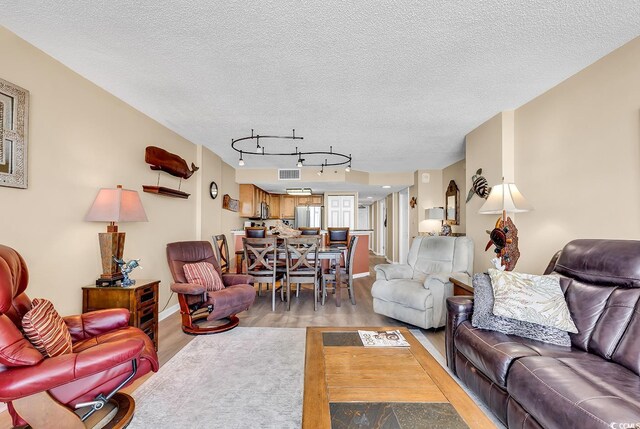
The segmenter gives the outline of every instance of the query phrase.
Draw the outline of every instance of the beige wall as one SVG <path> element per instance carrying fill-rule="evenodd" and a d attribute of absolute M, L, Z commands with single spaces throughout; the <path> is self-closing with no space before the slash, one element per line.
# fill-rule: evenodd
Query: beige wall
<path fill-rule="evenodd" d="M 459 225 L 452 225 L 452 231 L 455 233 L 466 233 L 466 205 L 465 203 L 468 191 L 466 187 L 466 179 L 465 181 L 466 173 L 466 160 L 462 160 L 449 166 L 444 169 L 442 175 L 442 183 L 443 187 L 442 191 L 443 199 L 450 181 L 454 180 L 459 189 L 459 200 L 460 212 Z M 444 198 L 442 203 L 445 204 Z"/>
<path fill-rule="evenodd" d="M 516 269 L 520 271 L 539 273 L 543 271 L 553 253 L 569 241 L 578 238 L 609 238 L 640 239 L 640 120 L 640 37 L 632 41 L 516 110 L 513 115 L 513 153 L 512 174 L 519 189 L 535 208 L 532 212 L 519 214 L 513 218 L 519 230 L 519 247 L 522 254 Z M 467 190 L 476 168 L 482 167 L 490 184 L 499 183 L 501 170 L 509 181 L 509 111 L 489 120 L 467 136 Z M 475 196 L 467 207 L 467 232 L 476 242 L 475 271 L 487 268 L 490 256 L 484 257 L 481 248 L 487 241 L 485 230 L 493 227 L 494 216 L 477 214 L 481 201 Z"/>
<path fill-rule="evenodd" d="M 441 228 L 441 221 L 435 220 L 426 220 L 426 209 L 436 207 L 444 207 L 443 178 L 443 170 L 418 170 L 416 175 L 417 197 L 418 201 L 417 210 L 418 229 L 425 228 L 429 231 L 439 232 Z M 428 173 L 428 182 L 423 181 L 423 175 Z"/>
<path fill-rule="evenodd" d="M 539 272 L 543 270 L 552 254 L 570 240 L 577 238 L 609 238 L 640 239 L 640 38 L 637 38 L 515 111 L 515 179 L 520 190 L 534 207 L 535 211 L 518 215 L 521 256 L 518 266 L 518 270 Z"/>
<path fill-rule="evenodd" d="M 81 286 L 94 283 L 101 271 L 97 234 L 106 230 L 106 224 L 85 222 L 83 218 L 100 188 L 122 184 L 125 188 L 138 190 L 149 219 L 147 223 L 122 223 L 119 230 L 126 232 L 125 258 L 140 258 L 143 269 L 134 271 L 133 278 L 155 278 L 161 280 L 160 307 L 169 299 L 170 274 L 166 263 L 165 250 L 166 242 L 205 238 L 217 228 L 214 219 L 220 218 L 219 199 L 212 201 L 208 196 L 209 175 L 203 176 L 215 163 L 217 157 L 206 149 L 199 154 L 204 160 L 203 169 L 181 184 L 182 190 L 192 194 L 188 200 L 143 193 L 142 184 L 156 184 L 158 173 L 151 171 L 144 161 L 144 150 L 147 145 L 157 145 L 181 156 L 190 163 L 198 160 L 198 150 L 196 146 L 75 73 L 0 26 L 0 52 L 12 61 L 0 62 L 0 77 L 31 91 L 28 154 L 28 176 L 29 186 L 26 190 L 0 187 L 1 214 L 0 231 L 1 243 L 15 248 L 25 257 L 30 271 L 29 296 L 51 299 L 60 313 L 64 315 L 81 312 Z M 178 188 L 178 179 L 161 172 L 160 185 Z"/>
<path fill-rule="evenodd" d="M 502 176 L 502 140 L 503 114 L 498 114 L 471 132 L 466 137 L 466 182 L 465 189 L 471 189 L 472 179 L 478 169 L 482 168 L 482 174 L 487 180 L 490 186 L 500 183 Z M 483 251 L 489 238 L 486 231 L 494 228 L 497 215 L 485 215 L 477 213 L 485 200 L 475 194 L 466 205 L 466 233 L 474 242 L 475 249 L 474 258 L 474 272 L 482 272 L 488 268 L 493 257 L 491 250 L 487 252 Z M 466 194 L 462 203 L 466 201 Z"/>
<path fill-rule="evenodd" d="M 239 199 L 239 186 L 235 181 L 235 169 L 226 163 L 216 154 L 204 147 L 198 145 L 199 158 L 201 166 L 200 175 L 200 191 L 202 195 L 202 203 L 199 208 L 200 221 L 196 222 L 200 229 L 197 234 L 201 240 L 212 240 L 213 236 L 222 233 L 226 234 L 230 256 L 235 254 L 235 239 L 229 232 L 234 229 L 242 229 L 243 221 L 236 212 L 222 209 L 223 194 L 229 194 L 232 199 Z M 218 196 L 215 200 L 210 197 L 210 185 L 213 180 L 218 186 Z M 235 265 L 235 258 L 231 257 L 230 264 Z"/>

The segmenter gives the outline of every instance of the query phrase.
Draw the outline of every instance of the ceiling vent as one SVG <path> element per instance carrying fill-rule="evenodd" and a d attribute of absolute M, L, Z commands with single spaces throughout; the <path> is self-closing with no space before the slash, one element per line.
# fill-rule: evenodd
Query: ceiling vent
<path fill-rule="evenodd" d="M 278 169 L 278 180 L 301 180 L 301 169 Z"/>

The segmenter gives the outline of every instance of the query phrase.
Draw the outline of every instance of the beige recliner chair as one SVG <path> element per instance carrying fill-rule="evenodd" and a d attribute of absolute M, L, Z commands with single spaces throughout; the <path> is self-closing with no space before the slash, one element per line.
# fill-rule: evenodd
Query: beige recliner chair
<path fill-rule="evenodd" d="M 444 326 L 446 317 L 446 298 L 453 295 L 453 286 L 448 280 L 452 275 L 461 276 L 472 274 L 474 249 L 473 242 L 469 237 L 424 236 L 415 238 L 409 251 L 407 264 L 380 264 L 375 266 L 376 280 L 372 286 L 373 308 L 375 312 L 425 329 Z"/>

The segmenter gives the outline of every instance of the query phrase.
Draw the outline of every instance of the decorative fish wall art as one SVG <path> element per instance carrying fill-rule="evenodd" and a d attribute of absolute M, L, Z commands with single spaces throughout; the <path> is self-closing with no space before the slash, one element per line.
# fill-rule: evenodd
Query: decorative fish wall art
<path fill-rule="evenodd" d="M 487 199 L 491 189 L 488 185 L 486 178 L 482 174 L 482 168 L 477 170 L 476 174 L 472 176 L 472 185 L 467 197 L 466 202 L 468 203 L 473 196 L 475 194 L 484 199 Z"/>

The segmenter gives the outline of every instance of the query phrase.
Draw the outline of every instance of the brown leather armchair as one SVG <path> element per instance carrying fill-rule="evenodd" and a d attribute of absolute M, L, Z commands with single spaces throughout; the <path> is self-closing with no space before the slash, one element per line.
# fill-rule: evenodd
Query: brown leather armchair
<path fill-rule="evenodd" d="M 7 402 L 14 426 L 29 425 L 34 428 L 52 427 L 81 428 L 90 427 L 115 410 L 110 427 L 119 428 L 126 427 L 132 417 L 135 406 L 133 398 L 118 391 L 136 379 L 159 367 L 156 351 L 150 338 L 137 328 L 128 326 L 129 311 L 125 309 L 102 310 L 63 318 L 70 332 L 73 346 L 72 352 L 54 357 L 45 357 L 21 334 L 22 318 L 31 308 L 31 299 L 24 293 L 28 283 L 28 269 L 22 257 L 13 249 L 0 245 L 0 374 L 0 401 Z M 79 415 L 73 412 L 79 408 Z"/>
<path fill-rule="evenodd" d="M 242 311 L 248 310 L 255 300 L 254 279 L 250 275 L 222 273 L 210 241 L 186 241 L 167 244 L 167 259 L 174 281 L 171 286 L 171 290 L 177 293 L 182 317 L 182 328 L 185 333 L 192 334 L 209 334 L 223 332 L 231 329 L 238 325 L 239 320 L 236 314 Z M 219 291 L 209 292 L 203 285 L 188 283 L 184 273 L 183 265 L 198 262 L 208 262 L 212 264 L 222 279 L 225 288 Z M 214 321 L 227 318 L 227 323 L 211 326 L 201 326 L 197 322 L 203 320 Z"/>

